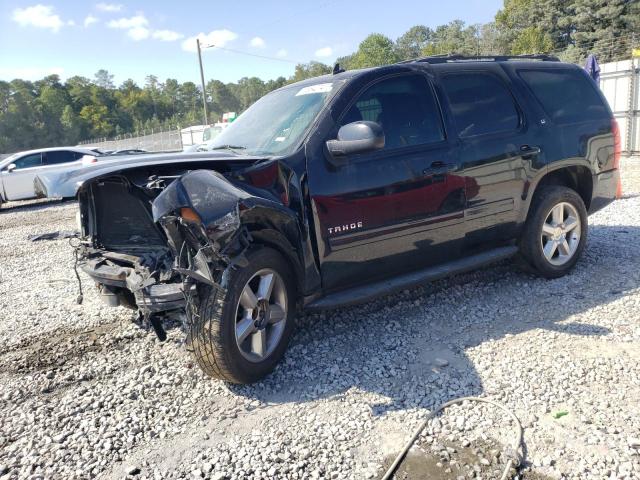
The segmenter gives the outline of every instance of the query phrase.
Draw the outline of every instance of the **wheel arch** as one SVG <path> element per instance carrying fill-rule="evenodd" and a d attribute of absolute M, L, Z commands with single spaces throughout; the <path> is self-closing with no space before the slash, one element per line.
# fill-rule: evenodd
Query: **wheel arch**
<path fill-rule="evenodd" d="M 301 295 L 304 279 L 304 273 L 302 253 L 303 247 L 296 217 L 276 209 L 265 207 L 254 207 L 241 216 L 243 224 L 252 236 L 252 249 L 259 245 L 271 247 L 280 253 L 289 264 L 295 276 L 295 282 L 297 290 L 296 295 Z"/>
<path fill-rule="evenodd" d="M 575 164 L 550 166 L 536 182 L 531 194 L 528 198 L 527 211 L 529 211 L 532 200 L 540 189 L 546 186 L 564 186 L 570 188 L 578 193 L 584 202 L 587 211 L 589 211 L 593 195 L 593 174 L 590 168 L 585 165 Z"/>

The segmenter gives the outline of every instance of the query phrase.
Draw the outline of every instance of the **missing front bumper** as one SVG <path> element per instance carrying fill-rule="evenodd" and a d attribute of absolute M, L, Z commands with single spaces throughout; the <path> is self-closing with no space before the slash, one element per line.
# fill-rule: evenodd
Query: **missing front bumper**
<path fill-rule="evenodd" d="M 180 281 L 168 283 L 155 283 L 151 276 L 144 278 L 135 268 L 105 264 L 102 259 L 88 261 L 82 266 L 82 270 L 98 284 L 101 298 L 110 306 L 123 306 L 139 309 L 143 314 L 158 313 L 184 308 L 186 303 L 183 291 L 183 286 Z"/>

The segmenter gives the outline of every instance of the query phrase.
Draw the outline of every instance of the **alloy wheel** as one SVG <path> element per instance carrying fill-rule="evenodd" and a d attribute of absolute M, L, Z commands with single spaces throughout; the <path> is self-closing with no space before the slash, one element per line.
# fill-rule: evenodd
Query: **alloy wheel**
<path fill-rule="evenodd" d="M 576 252 L 580 243 L 581 231 L 581 220 L 576 208 L 571 204 L 566 202 L 562 202 L 555 205 L 548 213 L 542 227 L 541 238 L 542 251 L 547 261 L 553 265 L 557 266 L 561 266 L 569 262 Z"/>
<path fill-rule="evenodd" d="M 285 283 L 276 271 L 269 269 L 262 269 L 254 274 L 245 285 L 241 293 L 236 310 L 235 337 L 241 354 L 250 362 L 261 362 L 271 355 L 281 341 L 286 324 L 287 312 L 287 295 Z"/>

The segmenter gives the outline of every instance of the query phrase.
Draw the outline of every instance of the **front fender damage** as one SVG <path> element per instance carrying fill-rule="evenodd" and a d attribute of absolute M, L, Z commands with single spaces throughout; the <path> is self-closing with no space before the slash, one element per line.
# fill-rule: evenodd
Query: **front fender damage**
<path fill-rule="evenodd" d="M 175 258 L 174 270 L 193 282 L 221 287 L 222 273 L 233 264 L 245 265 L 244 253 L 251 240 L 251 236 L 242 224 L 240 211 L 249 208 L 253 196 L 229 183 L 220 173 L 208 170 L 198 170 L 187 173 L 174 181 L 154 200 L 152 207 L 153 218 L 163 229 L 167 236 L 169 246 L 173 251 Z"/>
<path fill-rule="evenodd" d="M 174 271 L 182 276 L 182 289 L 186 302 L 186 327 L 189 332 L 201 298 L 212 294 L 221 299 L 225 298 L 231 271 L 235 268 L 246 266 L 248 262 L 245 253 L 252 243 L 270 244 L 268 232 L 273 232 L 273 238 L 281 237 L 280 247 L 295 256 L 295 245 L 300 245 L 301 232 L 295 214 L 282 203 L 278 196 L 269 191 L 242 184 L 242 189 L 219 173 L 211 170 L 195 170 L 187 173 L 176 179 L 161 192 L 152 203 L 153 220 L 165 231 L 168 245 L 174 256 Z"/>

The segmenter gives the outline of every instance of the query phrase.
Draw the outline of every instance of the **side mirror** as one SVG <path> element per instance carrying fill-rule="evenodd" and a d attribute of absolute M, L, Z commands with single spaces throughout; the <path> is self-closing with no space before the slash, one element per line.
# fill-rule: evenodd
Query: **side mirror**
<path fill-rule="evenodd" d="M 7 172 L 10 173 L 16 169 L 16 167 L 15 163 L 12 163 L 7 166 Z"/>
<path fill-rule="evenodd" d="M 364 153 L 381 149 L 385 147 L 385 137 L 382 128 L 378 123 L 370 121 L 357 121 L 343 126 L 338 130 L 337 140 L 330 140 L 326 142 L 327 148 L 333 157 L 341 157 L 353 154 Z"/>

